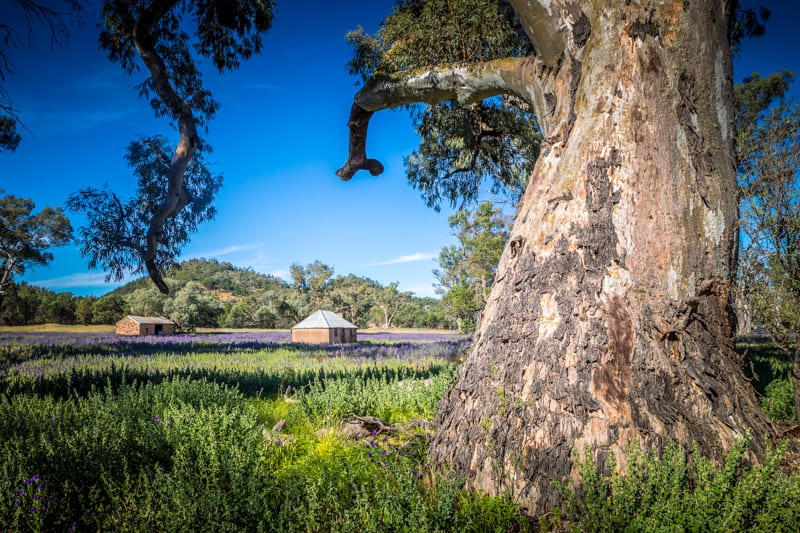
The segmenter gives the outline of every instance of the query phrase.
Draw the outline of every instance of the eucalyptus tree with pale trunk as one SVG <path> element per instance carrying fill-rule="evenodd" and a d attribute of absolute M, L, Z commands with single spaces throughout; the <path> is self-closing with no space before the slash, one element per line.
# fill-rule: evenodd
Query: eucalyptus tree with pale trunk
<path fill-rule="evenodd" d="M 127 159 L 137 178 L 137 196 L 125 203 L 113 191 L 88 188 L 71 195 L 68 206 L 71 210 L 87 212 L 89 224 L 79 230 L 82 254 L 89 257 L 89 267 L 101 266 L 110 272 L 107 279 L 122 280 L 127 274 L 146 271 L 161 293 L 167 294 L 170 290 L 161 273 L 172 264 L 199 224 L 214 217 L 213 199 L 221 184 L 221 177 L 210 173 L 201 155 L 210 150 L 199 134 L 220 107 L 204 86 L 198 65 L 208 59 L 219 72 L 233 70 L 262 49 L 262 36 L 271 27 L 274 4 L 271 0 L 243 0 L 238 2 L 203 0 L 103 0 L 103 28 L 99 40 L 101 48 L 130 75 L 144 66 L 146 78 L 138 87 L 140 96 L 147 98 L 157 117 L 169 117 L 177 130 L 178 140 L 174 148 L 161 136 L 142 137 L 129 145 Z"/>
<path fill-rule="evenodd" d="M 511 494 L 535 514 L 554 506 L 560 498 L 554 484 L 578 476 L 577 459 L 587 448 L 601 466 L 611 452 L 624 468 L 626 446 L 636 443 L 659 449 L 671 440 L 689 447 L 695 441 L 703 453 L 715 457 L 751 434 L 750 458 L 761 456 L 764 437 L 773 432 L 743 374 L 733 347 L 730 293 L 736 267 L 737 197 L 732 145 L 733 107 L 729 31 L 735 5 L 727 1 L 511 0 L 533 48 L 530 56 L 406 71 L 368 81 L 356 95 L 350 117 L 350 154 L 338 175 L 348 180 L 360 169 L 380 174 L 381 164 L 365 155 L 368 119 L 375 111 L 416 102 L 434 103 L 454 99 L 466 104 L 498 95 L 511 95 L 532 106 L 544 139 L 471 349 L 455 384 L 442 401 L 430 453 L 433 463 L 452 467 L 472 487 L 486 492 Z"/>

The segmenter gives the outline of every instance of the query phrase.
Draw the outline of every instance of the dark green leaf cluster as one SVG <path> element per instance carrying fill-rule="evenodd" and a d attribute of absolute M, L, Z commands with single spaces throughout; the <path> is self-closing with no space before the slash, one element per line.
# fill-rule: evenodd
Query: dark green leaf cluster
<path fill-rule="evenodd" d="M 452 206 L 464 207 L 478 198 L 484 186 L 492 194 L 506 199 L 516 206 L 524 192 L 530 174 L 538 157 L 541 136 L 534 118 L 528 113 L 513 105 L 504 96 L 467 107 L 454 101 L 423 107 L 414 107 L 413 115 L 421 145 L 405 161 L 408 180 L 422 195 L 427 205 L 438 210 L 445 199 Z"/>
<path fill-rule="evenodd" d="M 729 36 L 732 50 L 734 55 L 738 54 L 742 39 L 761 37 L 766 32 L 765 22 L 771 17 L 771 12 L 763 6 L 756 8 L 740 8 L 738 0 L 735 0 L 729 3 L 732 15 L 730 19 Z"/>
<path fill-rule="evenodd" d="M 538 155 L 540 135 L 537 125 L 527 106 L 516 99 L 504 97 L 469 105 L 453 101 L 427 106 L 410 106 L 413 121 L 420 138 L 420 147 L 405 160 L 409 182 L 420 191 L 427 205 L 439 209 L 444 202 L 461 207 L 477 200 L 486 181 L 491 193 L 518 201 Z M 354 46 L 354 57 L 348 64 L 349 71 L 365 80 L 414 73 L 440 66 L 469 65 L 500 58 L 527 55 L 531 46 L 508 2 L 501 0 L 408 0 L 400 3 L 373 36 L 360 28 L 347 34 L 346 38 Z"/>
<path fill-rule="evenodd" d="M 104 26 L 99 38 L 100 47 L 105 50 L 112 61 L 120 63 L 126 72 L 131 73 L 138 68 L 134 35 L 137 30 L 136 21 L 149 11 L 166 10 L 148 33 L 140 36 L 154 46 L 156 53 L 163 59 L 165 72 L 180 99 L 188 103 L 202 124 L 211 118 L 219 106 L 203 86 L 195 55 L 209 59 L 220 72 L 237 69 L 242 59 L 247 59 L 262 49 L 262 33 L 271 27 L 274 5 L 271 0 L 223 1 L 216 0 L 188 1 L 157 0 L 153 2 L 122 0 L 106 0 L 102 12 Z M 139 85 L 140 96 L 148 98 L 158 116 L 171 116 L 170 108 L 155 95 L 150 77 Z M 194 36 L 187 33 L 186 28 L 191 24 L 195 25 Z"/>
<path fill-rule="evenodd" d="M 17 121 L 15 117 L 9 114 L 0 116 L 0 150 L 15 151 L 21 141 L 21 137 L 17 131 Z M 3 113 L 2 105 L 0 105 L 0 113 Z"/>
<path fill-rule="evenodd" d="M 90 268 L 101 265 L 109 271 L 109 279 L 120 280 L 127 274 L 143 272 L 142 254 L 146 246 L 145 240 L 152 216 L 167 199 L 167 174 L 171 164 L 167 154 L 172 151 L 164 137 L 156 136 L 137 140 L 130 144 L 126 158 L 137 179 L 136 195 L 124 203 L 112 190 L 88 188 L 71 195 L 67 203 L 69 210 L 86 212 L 88 224 L 80 228 L 78 240 L 83 255 L 88 256 Z M 188 198 L 187 206 L 164 225 L 158 235 L 158 248 L 154 262 L 160 270 L 170 267 L 199 224 L 213 218 L 216 212 L 212 204 L 215 195 L 222 183 L 222 177 L 211 173 L 202 158 L 197 157 L 187 167 L 183 188 Z"/>

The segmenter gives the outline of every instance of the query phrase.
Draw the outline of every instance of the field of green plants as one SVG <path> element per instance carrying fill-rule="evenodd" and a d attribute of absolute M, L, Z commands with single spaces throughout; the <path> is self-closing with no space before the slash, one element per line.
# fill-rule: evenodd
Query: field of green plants
<path fill-rule="evenodd" d="M 632 449 L 628 475 L 600 476 L 590 461 L 584 462 L 582 482 L 562 489 L 565 503 L 562 511 L 533 521 L 509 498 L 467 494 L 447 472 L 434 471 L 426 464 L 427 440 L 438 401 L 453 381 L 470 339 L 453 335 L 413 334 L 366 334 L 357 344 L 319 347 L 289 343 L 286 332 L 236 333 L 125 339 L 106 333 L 2 331 L 0 343 L 0 531 L 523 531 L 539 529 L 615 530 L 794 530 L 800 522 L 800 476 L 783 465 L 781 447 L 759 468 L 741 467 L 742 448 L 735 450 L 721 467 L 675 448 L 659 459 Z"/>

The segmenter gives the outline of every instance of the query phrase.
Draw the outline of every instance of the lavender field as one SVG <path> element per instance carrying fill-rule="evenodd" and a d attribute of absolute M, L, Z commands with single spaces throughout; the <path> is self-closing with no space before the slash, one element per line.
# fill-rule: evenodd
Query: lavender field
<path fill-rule="evenodd" d="M 320 530 L 384 531 L 394 529 L 443 530 L 442 524 L 496 521 L 500 511 L 503 524 L 527 524 L 511 501 L 464 494 L 455 483 L 443 479 L 433 484 L 426 458 L 426 433 L 436 414 L 436 404 L 453 381 L 470 339 L 450 334 L 390 333 L 362 334 L 356 344 L 319 346 L 292 344 L 286 332 L 196 334 L 158 337 L 117 337 L 110 333 L 0 332 L 0 531 L 46 531 L 307 531 Z M 353 416 L 380 418 L 388 429 L 362 439 L 343 430 Z"/>

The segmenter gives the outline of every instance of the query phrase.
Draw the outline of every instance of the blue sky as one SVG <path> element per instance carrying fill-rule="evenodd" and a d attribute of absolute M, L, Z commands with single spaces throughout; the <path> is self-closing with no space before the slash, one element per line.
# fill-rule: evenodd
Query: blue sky
<path fill-rule="evenodd" d="M 433 271 L 440 248 L 455 242 L 447 222 L 449 208 L 438 212 L 426 207 L 420 197 L 406 182 L 402 161 L 414 148 L 417 140 L 406 112 L 378 112 L 371 121 L 368 154 L 383 161 L 387 171 L 377 178 L 361 171 L 351 182 L 342 182 L 333 174 L 347 156 L 347 119 L 357 81 L 344 68 L 352 52 L 342 36 L 359 24 L 372 32 L 390 11 L 394 0 L 279 1 L 273 27 L 266 36 L 263 54 L 247 62 L 236 72 L 219 75 L 205 68 L 205 81 L 222 107 L 210 124 L 207 139 L 215 150 L 207 158 L 225 180 L 216 202 L 217 218 L 201 227 L 180 258 L 210 257 L 288 279 L 289 265 L 319 260 L 334 267 L 336 273 L 367 276 L 382 283 L 399 282 L 400 288 L 422 296 L 433 296 Z M 176 136 L 163 119 L 155 119 L 147 103 L 139 98 L 133 86 L 143 80 L 143 70 L 129 77 L 98 50 L 96 43 L 99 0 L 88 0 L 83 27 L 71 27 L 69 40 L 62 46 L 51 47 L 42 30 L 30 44 L 25 38 L 13 52 L 14 72 L 4 83 L 25 125 L 22 144 L 15 153 L 0 153 L 0 187 L 8 193 L 33 199 L 38 207 L 63 204 L 69 194 L 85 187 L 101 187 L 107 182 L 117 193 L 127 197 L 135 182 L 123 160 L 124 148 L 137 135 L 162 133 L 174 140 Z M 800 73 L 793 30 L 799 11 L 794 1 L 743 2 L 744 5 L 766 5 L 773 13 L 766 36 L 747 42 L 734 64 L 736 81 L 753 71 L 765 74 L 784 68 Z M 80 295 L 103 294 L 115 286 L 104 283 L 104 272 L 88 270 L 76 247 L 55 248 L 52 264 L 30 270 L 24 278 L 27 282 Z M 75 228 L 84 222 L 79 215 L 69 214 Z"/>

